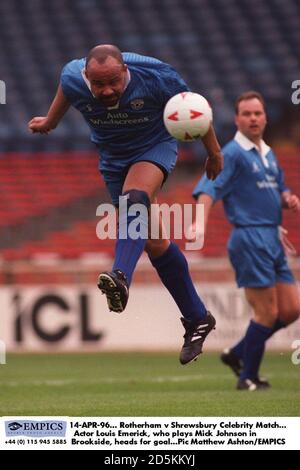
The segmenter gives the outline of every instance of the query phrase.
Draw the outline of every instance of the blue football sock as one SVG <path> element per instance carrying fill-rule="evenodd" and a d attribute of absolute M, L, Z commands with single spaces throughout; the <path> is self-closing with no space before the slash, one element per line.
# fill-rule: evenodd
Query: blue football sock
<path fill-rule="evenodd" d="M 231 350 L 239 359 L 243 359 L 243 353 L 244 347 L 245 335 L 235 346 L 231 348 Z M 269 338 L 276 332 L 281 329 L 285 327 L 286 327 L 286 325 L 282 320 L 278 319 L 276 319 L 276 320 L 272 328 L 271 327 Z"/>
<path fill-rule="evenodd" d="M 253 380 L 257 378 L 260 365 L 264 353 L 265 345 L 266 340 L 270 337 L 271 330 L 273 329 L 257 323 L 251 320 L 244 339 L 243 363 L 244 363 L 240 378 L 244 380 L 248 378 Z"/>
<path fill-rule="evenodd" d="M 156 269 L 161 280 L 172 296 L 184 318 L 185 318 L 189 321 L 196 322 L 205 318 L 206 314 L 206 309 L 203 303 L 197 293 L 191 279 L 186 258 L 175 243 L 171 242 L 168 248 L 162 256 L 150 260 L 152 264 Z"/>
<path fill-rule="evenodd" d="M 235 346 L 230 349 L 230 351 L 234 353 L 239 359 L 241 359 L 243 358 L 243 354 L 245 339 L 245 335 Z"/>
<path fill-rule="evenodd" d="M 113 270 L 119 269 L 125 273 L 129 285 L 131 284 L 132 276 L 137 263 L 144 250 L 148 235 L 148 210 L 150 206 L 150 201 L 146 192 L 137 190 L 131 190 L 123 194 L 125 198 L 120 201 L 119 212 L 119 223 L 118 240 L 116 241 L 115 252 L 115 259 L 113 267 Z M 145 208 L 139 212 L 132 215 L 130 213 L 130 209 L 134 204 L 141 204 L 141 209 Z M 134 224 L 130 225 L 137 217 L 139 223 L 133 232 L 132 230 Z M 126 198 L 127 202 L 127 210 L 125 210 L 123 205 Z M 139 232 L 140 236 L 136 236 Z"/>

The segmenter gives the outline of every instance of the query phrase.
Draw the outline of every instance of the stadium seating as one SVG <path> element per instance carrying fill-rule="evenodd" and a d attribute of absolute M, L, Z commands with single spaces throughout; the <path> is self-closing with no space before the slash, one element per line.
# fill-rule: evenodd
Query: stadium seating
<path fill-rule="evenodd" d="M 22 2 L 15 0 L 1 0 L 0 8 L 0 77 L 7 85 L 7 106 L 0 106 L 0 150 L 6 151 L 87 149 L 89 131 L 76 112 L 69 112 L 60 126 L 52 136 L 29 136 L 25 124 L 33 115 L 44 115 L 55 91 L 62 66 L 71 59 L 84 56 L 90 48 L 99 43 L 117 43 L 121 49 L 156 56 L 173 64 L 187 80 L 191 88 L 204 94 L 210 99 L 215 109 L 215 121 L 220 137 L 227 137 L 228 128 L 232 128 L 232 103 L 238 93 L 253 87 L 263 93 L 269 105 L 270 122 L 277 122 L 284 112 L 282 104 L 290 101 L 291 83 L 300 77 L 300 58 L 299 54 L 300 32 L 300 4 L 298 0 L 269 0 L 265 2 L 258 0 L 166 0 L 102 0 L 98 2 L 94 0 L 54 0 L 47 2 L 41 0 Z"/>
<path fill-rule="evenodd" d="M 122 49 L 155 56 L 174 65 L 187 81 L 192 89 L 206 95 L 212 103 L 214 110 L 214 121 L 221 143 L 233 135 L 233 116 L 232 105 L 237 94 L 247 89 L 254 88 L 263 93 L 268 105 L 270 127 L 268 131 L 278 135 L 285 133 L 286 141 L 292 133 L 289 120 L 291 116 L 298 123 L 296 107 L 291 105 L 291 82 L 300 78 L 300 2 L 296 0 L 250 0 L 100 0 L 53 0 L 49 2 L 38 0 L 23 2 L 16 0 L 0 0 L 0 77 L 6 84 L 8 104 L 0 105 L 0 246 L 2 258 L 6 260 L 28 259 L 40 254 L 55 254 L 64 258 L 82 257 L 85 252 L 113 254 L 113 243 L 97 240 L 95 233 L 96 222 L 95 209 L 100 201 L 107 201 L 107 193 L 97 171 L 97 156 L 89 141 L 89 131 L 78 112 L 70 110 L 57 129 L 48 136 L 29 135 L 26 122 L 33 116 L 45 114 L 56 89 L 62 66 L 71 59 L 83 57 L 90 48 L 99 43 L 115 43 Z M 205 246 L 199 256 L 226 256 L 226 242 L 230 228 L 224 218 L 222 206 L 218 204 L 213 212 Z M 281 164 L 285 171 L 288 183 L 294 191 L 299 191 L 300 154 L 287 148 L 281 149 Z M 194 175 L 188 183 L 182 178 L 179 184 L 167 185 L 160 201 L 179 202 L 191 202 L 191 190 L 196 180 Z M 285 212 L 284 221 L 290 231 L 291 238 L 300 252 L 299 219 Z M 181 161 L 189 163 L 202 151 L 191 146 L 181 150 Z M 299 140 L 299 131 L 294 131 L 294 140 Z"/>
<path fill-rule="evenodd" d="M 99 240 L 96 235 L 96 226 L 100 219 L 96 217 L 96 208 L 100 202 L 109 201 L 108 196 L 97 170 L 97 158 L 96 154 L 76 153 L 66 154 L 40 154 L 31 156 L 27 155 L 11 154 L 0 160 L 0 169 L 2 177 L 0 188 L 0 246 L 2 259 L 9 260 L 31 259 L 43 255 L 54 255 L 60 258 L 70 259 L 84 257 L 86 253 L 103 254 L 113 256 L 114 240 Z M 212 213 L 203 251 L 197 252 L 197 256 L 217 257 L 226 255 L 226 243 L 231 229 L 224 217 L 222 203 L 217 203 Z M 197 180 L 195 176 L 183 178 L 178 171 L 175 181 L 172 177 L 160 195 L 159 202 L 186 204 L 192 202 L 191 196 L 192 190 Z M 286 181 L 292 190 L 297 191 L 299 187 L 300 169 L 300 159 L 298 154 L 286 148 L 282 150 L 280 161 L 286 175 Z M 287 212 L 284 215 L 284 224 L 289 230 L 290 237 L 300 253 L 299 217 Z M 185 240 L 175 240 L 184 250 Z"/>

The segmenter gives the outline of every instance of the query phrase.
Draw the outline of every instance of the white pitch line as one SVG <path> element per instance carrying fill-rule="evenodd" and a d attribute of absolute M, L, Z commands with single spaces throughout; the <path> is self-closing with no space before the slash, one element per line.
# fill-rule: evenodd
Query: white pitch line
<path fill-rule="evenodd" d="M 3 386 L 15 387 L 26 386 L 56 386 L 75 385 L 87 385 L 108 384 L 121 383 L 125 384 L 136 383 L 162 383 L 173 382 L 175 383 L 180 382 L 197 381 L 209 378 L 214 378 L 210 375 L 202 374 L 200 375 L 178 376 L 163 376 L 144 378 L 139 380 L 133 377 L 131 378 L 118 378 L 112 377 L 100 378 L 96 380 L 79 380 L 75 379 L 53 380 L 44 380 L 22 381 L 7 381 L 1 385 Z M 218 378 L 232 378 L 227 374 L 218 374 Z"/>

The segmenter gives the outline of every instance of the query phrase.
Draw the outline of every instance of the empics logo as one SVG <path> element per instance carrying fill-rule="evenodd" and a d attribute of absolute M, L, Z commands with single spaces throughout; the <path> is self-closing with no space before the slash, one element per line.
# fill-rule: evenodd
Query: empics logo
<path fill-rule="evenodd" d="M 6 85 L 4 81 L 0 80 L 0 104 L 6 104 Z"/>
<path fill-rule="evenodd" d="M 8 426 L 9 430 L 12 431 L 16 431 L 22 427 L 22 424 L 21 424 L 17 422 L 11 422 L 13 423 L 9 423 Z"/>
<path fill-rule="evenodd" d="M 6 436 L 17 436 L 15 435 L 32 436 L 44 437 L 46 436 L 65 437 L 66 429 L 66 421 L 42 421 L 20 420 L 18 421 L 5 421 L 5 426 Z"/>

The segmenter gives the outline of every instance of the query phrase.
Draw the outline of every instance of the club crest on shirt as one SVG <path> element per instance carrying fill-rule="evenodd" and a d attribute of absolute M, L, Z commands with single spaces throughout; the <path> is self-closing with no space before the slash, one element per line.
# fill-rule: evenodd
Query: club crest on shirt
<path fill-rule="evenodd" d="M 130 102 L 131 109 L 132 108 L 134 110 L 139 110 L 143 108 L 144 104 L 144 100 L 142 99 L 135 99 Z"/>

